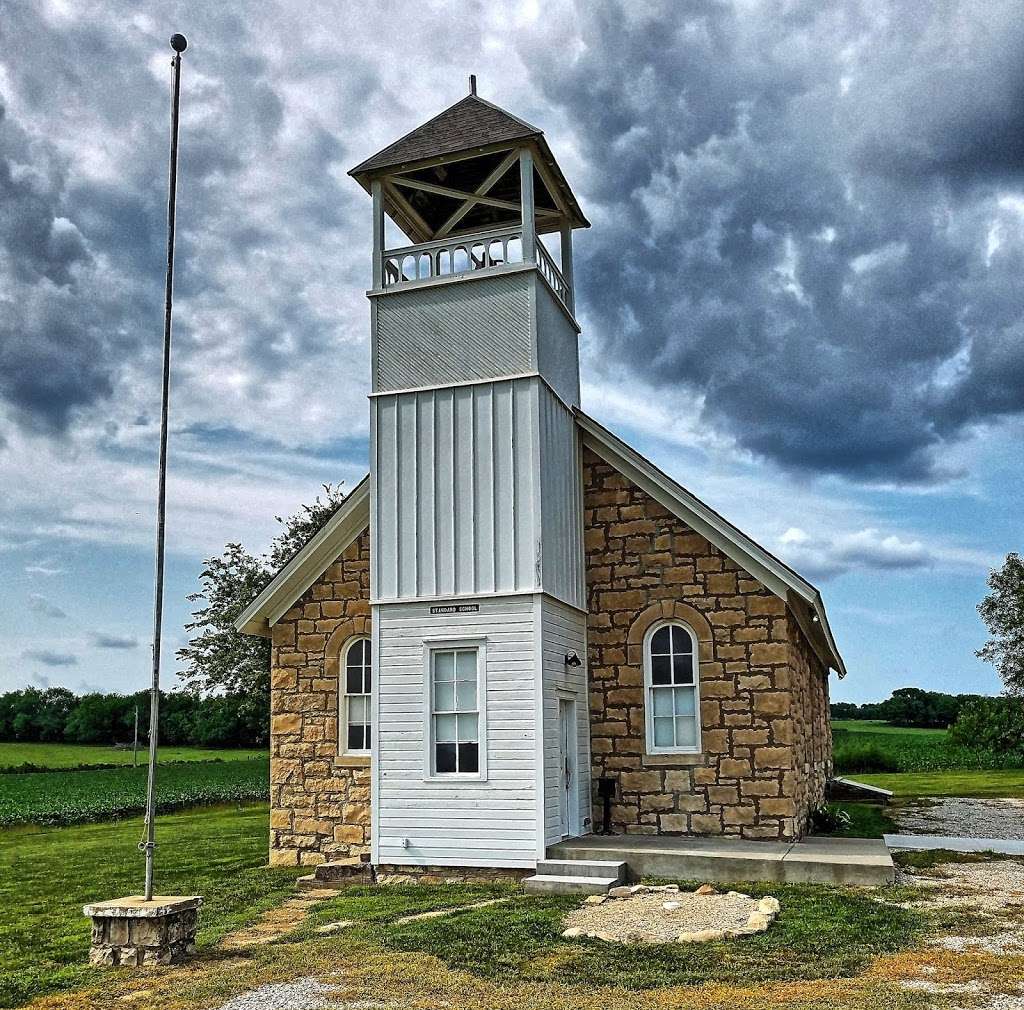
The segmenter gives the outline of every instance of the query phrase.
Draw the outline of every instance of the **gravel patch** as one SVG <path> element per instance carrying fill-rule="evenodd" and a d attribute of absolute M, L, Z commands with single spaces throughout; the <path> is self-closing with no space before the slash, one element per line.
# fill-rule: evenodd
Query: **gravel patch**
<path fill-rule="evenodd" d="M 658 889 L 633 894 L 627 898 L 609 899 L 601 903 L 587 903 L 567 915 L 563 921 L 567 936 L 590 936 L 609 941 L 655 943 L 692 942 L 720 939 L 762 931 L 775 918 L 775 911 L 763 916 L 765 921 L 756 929 L 750 927 L 751 917 L 763 914 L 762 901 L 738 892 L 703 894 Z"/>
<path fill-rule="evenodd" d="M 917 872 L 907 869 L 902 876 L 904 882 L 921 888 L 932 889 L 936 892 L 923 902 L 906 903 L 912 906 L 944 907 L 969 905 L 975 911 L 990 914 L 1024 906 L 1024 864 L 1010 860 L 999 860 L 983 863 L 952 863 L 940 864 L 931 871 Z"/>
<path fill-rule="evenodd" d="M 235 997 L 222 1006 L 218 1010 L 322 1010 L 332 1005 L 328 998 L 333 990 L 314 977 L 308 977 L 292 982 L 266 985 Z"/>
<path fill-rule="evenodd" d="M 985 1004 L 985 1010 L 1024 1010 L 1024 996 L 1014 995 L 989 995 Z M 976 1010 L 977 1004 L 973 1004 L 971 1010 Z M 958 1010 L 967 1010 L 967 1008 L 958 1008 Z"/>
<path fill-rule="evenodd" d="M 1017 840 L 1024 839 L 1024 799 L 992 799 L 948 797 L 925 802 L 909 804 L 894 810 L 894 818 L 901 832 L 909 834 L 931 834 L 958 837 L 1005 839 Z"/>
<path fill-rule="evenodd" d="M 1008 930 L 987 936 L 945 936 L 934 941 L 933 946 L 957 952 L 986 953 L 998 955 L 1019 954 L 1024 947 L 1024 939 L 1017 930 Z"/>

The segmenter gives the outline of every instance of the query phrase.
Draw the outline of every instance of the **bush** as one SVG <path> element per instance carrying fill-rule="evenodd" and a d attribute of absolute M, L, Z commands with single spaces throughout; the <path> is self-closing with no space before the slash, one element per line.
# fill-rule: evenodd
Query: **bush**
<path fill-rule="evenodd" d="M 818 834 L 830 834 L 843 831 L 851 825 L 852 820 L 849 814 L 842 808 L 834 804 L 823 804 L 811 812 L 811 822 L 813 833 Z"/>
<path fill-rule="evenodd" d="M 957 720 L 950 730 L 950 740 L 962 746 L 989 749 L 1001 754 L 1024 753 L 1024 697 L 978 697 L 964 704 Z"/>

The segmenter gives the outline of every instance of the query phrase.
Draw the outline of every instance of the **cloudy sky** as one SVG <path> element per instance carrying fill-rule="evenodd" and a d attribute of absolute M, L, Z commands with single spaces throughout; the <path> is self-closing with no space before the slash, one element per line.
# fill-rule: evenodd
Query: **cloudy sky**
<path fill-rule="evenodd" d="M 989 566 L 1022 546 L 1024 470 L 1024 20 L 1013 0 L 855 0 L 482 3 L 330 3 L 136 4 L 79 0 L 9 0 L 0 15 L 0 690 L 31 683 L 126 691 L 147 685 L 163 261 L 170 33 L 188 35 L 183 103 L 168 560 L 168 654 L 178 644 L 202 558 L 234 539 L 261 550 L 285 515 L 329 481 L 357 482 L 367 462 L 369 199 L 345 174 L 354 164 L 462 96 L 474 71 L 483 96 L 543 128 L 594 227 L 576 240 L 585 408 L 821 587 L 851 676 L 832 688 L 835 698 L 873 699 L 901 685 L 996 692 L 999 680 L 973 656 L 985 634 L 975 612 Z"/>

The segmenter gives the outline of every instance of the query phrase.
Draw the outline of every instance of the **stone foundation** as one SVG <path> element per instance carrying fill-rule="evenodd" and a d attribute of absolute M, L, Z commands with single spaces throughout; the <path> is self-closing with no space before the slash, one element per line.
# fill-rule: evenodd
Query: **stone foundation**
<path fill-rule="evenodd" d="M 536 872 L 532 869 L 516 868 L 459 867 L 443 866 L 416 866 L 389 864 L 380 864 L 375 867 L 376 882 L 383 885 L 394 884 L 485 884 L 500 882 L 518 882 Z"/>
<path fill-rule="evenodd" d="M 94 965 L 117 966 L 139 966 L 178 964 L 195 951 L 195 941 L 202 898 L 197 896 L 183 897 L 155 897 L 148 902 L 138 895 L 84 906 L 83 914 L 92 919 L 92 934 L 90 961 Z"/>

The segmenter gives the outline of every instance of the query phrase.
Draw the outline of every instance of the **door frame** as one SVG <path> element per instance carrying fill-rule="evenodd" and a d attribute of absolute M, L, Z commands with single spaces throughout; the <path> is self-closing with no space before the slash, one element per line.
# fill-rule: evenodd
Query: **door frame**
<path fill-rule="evenodd" d="M 577 694 L 559 692 L 557 696 L 558 704 L 559 776 L 559 811 L 561 839 L 579 836 L 580 832 L 579 819 L 579 755 Z M 565 765 L 568 760 L 572 774 L 567 781 Z"/>

